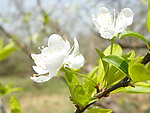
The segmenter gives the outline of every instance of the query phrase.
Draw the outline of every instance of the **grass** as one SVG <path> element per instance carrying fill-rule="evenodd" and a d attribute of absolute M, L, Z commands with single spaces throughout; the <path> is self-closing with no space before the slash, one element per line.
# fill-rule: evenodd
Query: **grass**
<path fill-rule="evenodd" d="M 0 83 L 4 84 L 9 83 L 13 85 L 15 87 L 21 87 L 25 90 L 17 92 L 16 92 L 12 94 L 11 95 L 14 95 L 20 102 L 22 109 L 23 113 L 73 113 L 74 109 L 74 107 L 70 101 L 69 98 L 69 92 L 66 84 L 62 80 L 54 78 L 49 81 L 45 83 L 39 84 L 32 81 L 28 78 L 22 77 L 8 76 L 6 77 L 1 77 L 0 82 Z M 7 95 L 4 101 L 7 107 L 7 112 L 9 113 L 9 108 L 8 103 L 10 95 Z"/>

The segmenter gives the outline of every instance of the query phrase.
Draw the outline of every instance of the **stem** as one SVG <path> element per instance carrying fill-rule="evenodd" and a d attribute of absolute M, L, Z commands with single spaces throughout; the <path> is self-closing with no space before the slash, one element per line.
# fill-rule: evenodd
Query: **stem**
<path fill-rule="evenodd" d="M 110 41 L 111 47 L 110 52 L 110 56 L 112 54 L 113 50 L 114 39 L 113 37 Z M 106 77 L 108 73 L 109 69 L 109 64 L 107 64 L 105 75 L 104 77 Z M 104 84 L 107 82 L 104 80 L 105 83 Z"/>
<path fill-rule="evenodd" d="M 104 97 L 110 93 L 110 92 L 115 90 L 116 89 L 117 89 L 121 87 L 125 87 L 129 86 L 129 82 L 130 82 L 128 77 L 127 76 L 125 77 L 117 83 L 104 91 L 100 93 L 95 94 L 94 98 L 95 97 L 96 97 L 100 99 L 103 97 Z M 75 113 L 83 113 L 86 109 L 98 101 L 94 101 L 94 102 L 87 105 L 83 108 L 82 109 L 78 108 L 76 109 Z M 146 65 L 149 61 L 150 63 L 150 52 L 148 52 L 147 56 L 146 54 L 141 63 L 142 64 Z"/>
<path fill-rule="evenodd" d="M 114 39 L 113 37 L 110 41 L 111 44 L 110 55 L 112 54 L 113 50 Z"/>
<path fill-rule="evenodd" d="M 147 47 L 150 51 L 150 46 L 147 42 L 146 45 Z"/>
<path fill-rule="evenodd" d="M 89 77 L 77 72 L 75 72 L 66 68 L 63 69 L 69 72 L 73 73 L 80 76 L 90 80 L 91 81 L 95 84 L 96 87 L 97 85 L 97 83 L 93 80 L 90 78 Z"/>

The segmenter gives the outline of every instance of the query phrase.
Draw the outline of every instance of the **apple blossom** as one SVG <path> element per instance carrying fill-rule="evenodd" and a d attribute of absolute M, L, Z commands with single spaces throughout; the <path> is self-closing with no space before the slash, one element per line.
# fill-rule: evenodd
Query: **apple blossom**
<path fill-rule="evenodd" d="M 113 15 L 110 11 L 109 13 L 109 10 L 105 7 L 101 7 L 97 16 L 92 16 L 93 21 L 96 27 L 99 31 L 99 33 L 102 35 L 100 36 L 106 39 L 111 39 L 116 35 L 119 33 L 124 31 L 127 27 L 128 26 L 132 24 L 133 18 L 133 13 L 131 9 L 129 8 L 124 8 L 118 15 L 116 19 L 115 11 Z"/>
<path fill-rule="evenodd" d="M 31 56 L 34 61 L 36 65 L 37 66 L 33 66 L 34 71 L 37 73 L 30 77 L 33 81 L 40 83 L 45 82 L 52 78 L 53 77 L 55 77 L 62 66 L 63 66 L 74 69 L 78 69 L 83 66 L 84 62 L 84 58 L 82 54 L 80 54 L 79 50 L 79 46 L 78 42 L 75 37 L 74 40 L 74 45 L 71 49 L 70 44 L 67 40 L 63 40 L 59 35 L 55 34 L 54 34 L 50 36 L 48 40 L 48 47 L 43 47 L 45 48 L 41 49 L 41 53 L 39 54 L 31 54 Z"/>

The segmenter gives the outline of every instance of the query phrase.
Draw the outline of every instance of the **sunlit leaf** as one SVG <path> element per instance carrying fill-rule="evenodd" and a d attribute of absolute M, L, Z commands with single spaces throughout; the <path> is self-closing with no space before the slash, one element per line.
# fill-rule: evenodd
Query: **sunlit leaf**
<path fill-rule="evenodd" d="M 109 87 L 114 84 L 120 80 L 124 77 L 126 76 L 122 71 L 118 70 L 115 66 L 111 65 L 110 64 L 109 70 L 107 74 L 107 86 Z"/>
<path fill-rule="evenodd" d="M 134 83 L 139 86 L 146 87 L 150 88 L 150 81 L 146 81 L 144 82 L 140 82 Z"/>
<path fill-rule="evenodd" d="M 98 108 L 92 108 L 90 109 L 83 113 L 112 113 L 112 110 L 108 109 Z"/>
<path fill-rule="evenodd" d="M 10 54 L 16 50 L 18 48 L 13 45 L 15 45 L 14 42 L 12 42 L 8 44 L 8 45 L 1 49 L 0 54 L 0 61 L 4 59 L 8 56 L 10 55 L 8 54 Z"/>
<path fill-rule="evenodd" d="M 77 105 L 81 107 L 81 108 L 94 101 L 98 99 L 97 98 L 89 97 L 89 95 L 85 88 L 81 85 L 77 84 L 79 85 L 76 85 L 72 88 L 73 92 L 71 96 L 71 100 Z"/>
<path fill-rule="evenodd" d="M 150 9 L 149 9 L 147 14 L 146 23 L 147 29 L 150 34 Z"/>
<path fill-rule="evenodd" d="M 102 58 L 105 56 L 103 52 L 96 48 L 96 51 L 101 59 Z"/>
<path fill-rule="evenodd" d="M 69 71 L 65 71 L 65 76 L 67 84 L 68 84 L 69 88 L 71 88 L 77 84 L 81 84 L 80 83 L 77 77 L 73 72 Z M 68 68 L 68 70 L 69 70 L 69 69 Z"/>
<path fill-rule="evenodd" d="M 22 89 L 24 88 L 14 88 L 9 84 L 5 84 L 7 85 L 0 84 L 0 96 L 4 96 L 13 92 L 20 91 L 24 90 Z"/>
<path fill-rule="evenodd" d="M 130 52 L 122 56 L 127 62 L 129 62 L 134 59 L 135 55 L 135 51 L 131 50 Z"/>
<path fill-rule="evenodd" d="M 137 86 L 133 87 L 130 86 L 126 87 L 122 87 L 115 90 L 110 93 L 118 93 L 123 92 L 135 94 L 144 93 L 150 93 L 150 88 L 146 87 Z"/>
<path fill-rule="evenodd" d="M 150 11 L 150 0 L 148 0 L 148 8 Z"/>
<path fill-rule="evenodd" d="M 129 65 L 129 75 L 133 81 L 137 82 L 146 81 L 150 80 L 150 65 L 149 67 L 150 63 L 148 63 L 146 67 L 145 65 L 139 63 L 135 63 L 137 64 Z"/>
<path fill-rule="evenodd" d="M 22 113 L 21 107 L 18 101 L 15 97 L 12 96 L 10 99 L 9 103 L 10 107 L 10 109 L 11 113 Z"/>
<path fill-rule="evenodd" d="M 118 69 L 126 74 L 128 74 L 128 64 L 125 59 L 124 59 L 121 57 L 113 55 L 111 55 L 104 57 L 104 59 L 103 60 L 113 65 L 118 68 Z"/>
<path fill-rule="evenodd" d="M 121 56 L 122 54 L 122 47 L 121 49 L 120 45 L 114 44 L 113 46 L 112 55 L 114 55 Z M 104 54 L 105 56 L 110 55 L 111 46 L 109 46 L 104 50 Z"/>

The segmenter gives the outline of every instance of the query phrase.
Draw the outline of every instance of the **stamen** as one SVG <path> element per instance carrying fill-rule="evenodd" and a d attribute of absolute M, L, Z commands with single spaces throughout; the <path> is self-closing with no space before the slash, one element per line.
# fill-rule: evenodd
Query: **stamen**
<path fill-rule="evenodd" d="M 40 75 L 36 74 L 33 74 L 32 77 L 38 77 Z"/>
<path fill-rule="evenodd" d="M 116 24 L 116 10 L 114 8 L 113 13 L 113 25 L 115 28 Z"/>
<path fill-rule="evenodd" d="M 37 48 L 40 50 L 42 50 L 42 48 L 40 47 Z"/>

